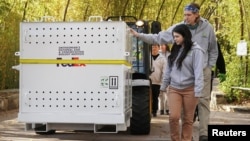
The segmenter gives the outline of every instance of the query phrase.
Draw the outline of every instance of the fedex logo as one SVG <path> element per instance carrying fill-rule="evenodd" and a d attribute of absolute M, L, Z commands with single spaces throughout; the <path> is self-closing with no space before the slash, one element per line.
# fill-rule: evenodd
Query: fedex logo
<path fill-rule="evenodd" d="M 87 65 L 84 64 L 79 64 L 75 63 L 71 64 L 61 64 L 57 63 L 56 66 L 58 67 L 62 66 L 63 67 L 83 67 Z M 72 57 L 72 60 L 79 60 L 79 58 L 77 57 Z M 62 60 L 62 58 L 58 57 L 59 58 L 55 58 L 58 60 Z"/>

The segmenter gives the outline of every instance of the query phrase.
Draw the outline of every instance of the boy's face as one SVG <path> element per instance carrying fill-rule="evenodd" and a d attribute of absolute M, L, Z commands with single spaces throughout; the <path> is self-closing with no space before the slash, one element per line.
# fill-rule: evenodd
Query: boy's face
<path fill-rule="evenodd" d="M 156 55 L 159 54 L 159 49 L 160 49 L 159 45 L 152 45 L 152 55 Z"/>

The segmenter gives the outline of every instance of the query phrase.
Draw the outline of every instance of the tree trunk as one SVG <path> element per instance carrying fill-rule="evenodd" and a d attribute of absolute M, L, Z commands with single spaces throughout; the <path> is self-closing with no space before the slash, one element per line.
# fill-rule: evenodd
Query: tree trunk
<path fill-rule="evenodd" d="M 127 6 L 129 2 L 129 0 L 127 0 L 125 4 L 123 9 L 122 16 L 124 16 L 127 8 Z"/>
<path fill-rule="evenodd" d="M 171 22 L 171 25 L 173 25 L 174 20 L 177 14 L 181 4 L 183 0 L 179 0 L 181 1 L 179 2 L 175 12 L 173 18 Z"/>
<path fill-rule="evenodd" d="M 26 12 L 28 5 L 29 0 L 27 0 L 25 3 L 23 14 L 22 19 L 23 22 L 25 20 Z"/>
<path fill-rule="evenodd" d="M 111 1 L 112 0 L 108 0 L 107 4 L 105 9 L 109 9 L 109 8 Z M 105 15 L 104 13 L 104 17 L 107 17 L 111 15 L 107 14 L 109 13 L 107 12 L 111 10 L 106 10 Z"/>
<path fill-rule="evenodd" d="M 240 40 L 244 40 L 244 16 L 245 14 L 243 1 L 241 0 L 239 0 L 240 13 L 241 21 L 240 19 L 241 23 L 241 35 Z M 243 78 L 245 78 L 243 82 L 243 84 L 245 87 L 247 83 L 248 71 L 248 56 L 246 56 L 245 61 L 246 59 L 245 66 L 245 77 Z M 242 57 L 241 60 L 242 62 Z"/>
<path fill-rule="evenodd" d="M 166 0 L 163 0 L 161 4 L 160 8 L 157 15 L 156 20 L 157 22 L 159 19 L 159 17 L 164 5 L 165 1 Z"/>
<path fill-rule="evenodd" d="M 63 21 L 66 21 L 66 17 L 68 8 L 70 3 L 70 0 L 68 0 L 65 8 Z"/>
<path fill-rule="evenodd" d="M 144 10 L 147 3 L 147 0 L 145 0 L 143 4 L 143 6 L 140 13 L 139 18 L 140 19 L 142 19 Z"/>

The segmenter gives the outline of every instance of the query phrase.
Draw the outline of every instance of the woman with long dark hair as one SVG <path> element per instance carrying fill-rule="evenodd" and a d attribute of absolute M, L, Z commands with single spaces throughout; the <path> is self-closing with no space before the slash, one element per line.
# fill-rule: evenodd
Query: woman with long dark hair
<path fill-rule="evenodd" d="M 195 42 L 192 41 L 192 35 L 188 27 L 184 24 L 180 24 L 175 27 L 172 32 L 174 43 L 169 57 L 168 58 L 168 64 L 166 68 L 166 71 L 163 77 L 163 81 L 160 90 L 164 92 L 169 85 L 169 91 L 168 95 L 169 101 L 169 109 L 170 113 L 169 118 L 171 138 L 172 141 L 191 141 L 192 137 L 193 121 L 193 117 L 197 103 L 202 91 L 204 83 L 203 77 L 204 61 L 204 55 L 205 51 Z M 183 110 L 182 127 L 180 128 L 179 122 L 181 114 Z M 182 129 L 181 136 L 180 135 L 180 129 Z"/>

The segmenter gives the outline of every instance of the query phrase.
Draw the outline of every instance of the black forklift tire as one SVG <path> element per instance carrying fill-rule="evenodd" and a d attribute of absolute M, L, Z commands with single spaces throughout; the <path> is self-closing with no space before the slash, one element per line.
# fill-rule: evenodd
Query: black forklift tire
<path fill-rule="evenodd" d="M 46 127 L 46 125 L 42 125 L 42 126 L 37 127 L 34 129 L 36 134 L 43 135 L 51 135 L 56 133 L 56 130 L 50 130 L 46 132 L 45 133 Z"/>
<path fill-rule="evenodd" d="M 149 86 L 133 86 L 132 98 L 132 116 L 130 120 L 130 134 L 135 135 L 148 135 L 150 132 L 151 117 L 150 108 L 150 90 Z"/>

